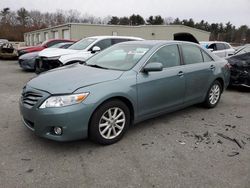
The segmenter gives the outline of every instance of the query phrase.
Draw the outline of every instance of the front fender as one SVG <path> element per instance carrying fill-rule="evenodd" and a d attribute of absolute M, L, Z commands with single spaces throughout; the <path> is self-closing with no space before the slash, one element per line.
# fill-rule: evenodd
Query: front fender
<path fill-rule="evenodd" d="M 134 71 L 130 76 L 126 75 L 126 76 L 123 75 L 119 78 L 115 80 L 104 82 L 89 86 L 81 88 L 80 88 L 74 92 L 76 93 L 87 92 L 89 92 L 89 95 L 84 102 L 87 105 L 91 105 L 93 110 L 92 113 L 94 112 L 96 108 L 98 108 L 101 104 L 110 99 L 118 97 L 122 97 L 130 102 L 133 108 L 134 113 L 134 117 L 136 120 L 137 114 L 137 100 L 136 79 L 136 74 Z"/>

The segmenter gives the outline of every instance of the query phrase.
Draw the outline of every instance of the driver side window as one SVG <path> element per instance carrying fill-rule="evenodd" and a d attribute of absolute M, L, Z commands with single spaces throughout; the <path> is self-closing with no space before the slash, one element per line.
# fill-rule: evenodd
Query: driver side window
<path fill-rule="evenodd" d="M 176 66 L 179 66 L 180 64 L 180 59 L 179 50 L 177 45 L 169 45 L 161 48 L 149 59 L 148 63 L 159 62 L 157 63 L 162 63 L 163 67 L 164 68 Z"/>

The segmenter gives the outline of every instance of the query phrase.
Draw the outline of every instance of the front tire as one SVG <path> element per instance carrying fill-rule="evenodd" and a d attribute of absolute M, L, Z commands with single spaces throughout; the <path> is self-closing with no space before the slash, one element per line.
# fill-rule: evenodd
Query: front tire
<path fill-rule="evenodd" d="M 130 122 L 130 112 L 126 104 L 119 100 L 112 100 L 107 102 L 106 102 L 99 107 L 94 113 L 92 117 L 90 122 L 89 133 L 90 139 L 97 143 L 101 144 L 106 145 L 112 144 L 120 140 L 126 131 L 129 126 Z"/>
<path fill-rule="evenodd" d="M 222 87 L 219 81 L 218 82 L 217 80 L 213 82 L 209 89 L 207 93 L 206 98 L 203 104 L 204 104 L 205 107 L 210 108 L 214 108 L 218 103 L 220 99 L 222 91 Z"/>

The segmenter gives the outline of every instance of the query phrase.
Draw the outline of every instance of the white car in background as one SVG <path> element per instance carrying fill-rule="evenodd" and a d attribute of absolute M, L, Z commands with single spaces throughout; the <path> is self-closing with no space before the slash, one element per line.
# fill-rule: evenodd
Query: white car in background
<path fill-rule="evenodd" d="M 230 56 L 234 54 L 235 53 L 235 49 L 228 43 L 227 42 L 215 41 L 203 41 L 199 43 L 205 48 L 209 50 L 216 55 L 222 58 Z"/>
<path fill-rule="evenodd" d="M 47 51 L 42 51 L 40 52 L 36 61 L 36 70 L 38 73 L 55 68 L 61 66 L 70 64 L 81 61 L 84 61 L 100 51 L 113 45 L 121 42 L 134 41 L 143 40 L 142 38 L 123 36 L 95 36 L 91 37 L 85 38 L 75 43 L 68 48 L 66 49 L 58 49 Z"/>

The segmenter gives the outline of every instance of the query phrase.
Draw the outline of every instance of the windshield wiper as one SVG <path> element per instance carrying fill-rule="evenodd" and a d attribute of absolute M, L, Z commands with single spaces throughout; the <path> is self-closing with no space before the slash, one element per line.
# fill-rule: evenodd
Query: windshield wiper
<path fill-rule="evenodd" d="M 85 64 L 88 66 L 98 68 L 104 69 L 108 69 L 108 68 L 100 66 L 96 64 L 91 65 L 93 64 Z"/>

